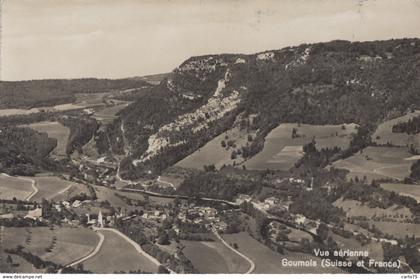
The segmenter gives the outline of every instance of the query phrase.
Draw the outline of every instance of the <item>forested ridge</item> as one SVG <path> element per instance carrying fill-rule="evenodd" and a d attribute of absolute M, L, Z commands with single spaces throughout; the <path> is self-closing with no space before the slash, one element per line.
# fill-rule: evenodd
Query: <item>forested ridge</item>
<path fill-rule="evenodd" d="M 365 42 L 331 41 L 327 43 L 307 44 L 251 55 L 210 55 L 190 58 L 178 67 L 163 81 L 120 113 L 120 118 L 126 129 L 126 144 L 130 146 L 132 152 L 123 165 L 123 176 L 134 177 L 146 169 L 159 172 L 194 151 L 214 137 L 230 128 L 238 114 L 245 120 L 250 116 L 255 116 L 249 128 L 259 131 L 247 151 L 248 156 L 254 155 L 262 148 L 265 137 L 272 129 L 281 123 L 292 122 L 312 124 L 329 124 L 356 123 L 369 133 L 384 119 L 390 115 L 400 114 L 420 104 L 420 39 L 402 39 L 396 40 Z M 142 155 L 149 146 L 148 139 L 159 131 L 160 127 L 172 123 L 178 118 L 188 113 L 193 113 L 210 102 L 222 79 L 226 82 L 220 94 L 227 96 L 235 91 L 239 92 L 240 103 L 221 118 L 209 123 L 206 131 L 193 132 L 189 129 L 175 129 L 164 133 L 171 143 L 181 142 L 185 144 L 162 147 L 153 158 L 134 167 L 131 162 Z M 198 115 L 191 122 L 202 123 L 206 121 Z M 116 138 L 111 139 L 110 146 L 117 144 Z"/>
<path fill-rule="evenodd" d="M 318 158 L 329 162 L 340 157 L 345 157 L 370 144 L 370 135 L 378 124 L 391 115 L 399 115 L 420 105 L 420 39 L 401 39 L 396 40 L 365 42 L 334 41 L 326 43 L 307 44 L 250 55 L 225 54 L 194 57 L 187 60 L 165 77 L 160 84 L 153 86 L 141 79 L 102 80 L 96 79 L 29 81 L 15 82 L 1 82 L 0 98 L 2 107 L 26 107 L 57 104 L 74 100 L 76 93 L 97 92 L 116 89 L 120 90 L 148 85 L 132 104 L 123 109 L 111 124 L 99 125 L 93 121 L 81 118 L 81 125 L 67 119 L 64 124 L 72 130 L 68 153 L 78 150 L 94 135 L 99 155 L 124 155 L 121 165 L 121 175 L 125 178 L 137 178 L 147 173 L 157 174 L 199 148 L 215 137 L 236 125 L 256 133 L 242 150 L 242 156 L 248 158 L 259 152 L 263 147 L 266 135 L 274 128 L 282 123 L 333 124 L 354 123 L 360 127 L 348 150 L 332 151 L 328 158 Z M 402 132 L 417 132 L 417 118 L 393 128 Z M 31 116 L 8 118 L 8 123 L 33 122 Z M 39 119 L 50 118 L 43 114 L 38 114 Z"/>

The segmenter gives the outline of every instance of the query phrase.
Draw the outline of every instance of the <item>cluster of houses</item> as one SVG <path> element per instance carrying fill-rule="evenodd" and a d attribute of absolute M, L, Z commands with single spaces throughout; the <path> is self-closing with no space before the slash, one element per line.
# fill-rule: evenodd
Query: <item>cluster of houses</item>
<path fill-rule="evenodd" d="M 107 162 L 103 159 L 98 161 L 88 160 L 86 156 L 82 157 L 82 161 L 79 166 L 79 171 L 83 176 L 83 180 L 87 182 L 110 187 L 115 183 L 115 177 L 111 174 L 116 171 L 116 167 L 113 163 Z"/>
<path fill-rule="evenodd" d="M 67 201 L 63 201 L 60 203 L 55 203 L 54 205 L 55 209 L 59 212 L 61 212 L 63 206 L 66 209 L 74 208 L 78 208 L 83 204 L 89 203 L 91 201 L 89 200 L 82 201 L 78 200 L 76 200 L 71 203 Z"/>
<path fill-rule="evenodd" d="M 266 211 L 275 207 L 279 208 L 283 208 L 288 211 L 290 202 L 284 202 L 279 199 L 280 198 L 273 197 L 269 197 L 267 198 L 263 201 L 256 201 L 252 199 L 253 198 L 248 195 L 241 194 L 237 197 L 236 202 L 237 204 L 241 204 L 244 202 L 252 203 L 254 207 L 260 210 L 265 211 Z"/>
<path fill-rule="evenodd" d="M 203 224 L 207 227 L 212 227 L 223 231 L 227 229 L 227 224 L 223 221 L 221 219 L 218 215 L 217 209 L 211 207 L 205 206 L 184 205 L 178 214 L 177 219 L 185 223 Z"/>
<path fill-rule="evenodd" d="M 144 212 L 142 216 L 140 216 L 144 219 L 156 221 L 162 221 L 166 220 L 168 216 L 166 212 L 159 210 L 155 210 L 151 211 L 148 211 Z"/>

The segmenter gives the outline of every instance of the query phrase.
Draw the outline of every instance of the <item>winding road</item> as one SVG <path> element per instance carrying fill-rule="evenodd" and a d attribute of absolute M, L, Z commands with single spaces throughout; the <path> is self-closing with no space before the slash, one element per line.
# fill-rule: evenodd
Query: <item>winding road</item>
<path fill-rule="evenodd" d="M 28 201 L 37 194 L 39 190 L 35 185 L 36 185 L 36 181 L 33 179 L 21 177 L 15 176 L 13 176 L 15 178 L 22 180 L 31 182 L 31 186 L 33 190 L 33 192 L 24 200 Z M 7 174 L 3 173 L 2 175 L 3 175 L 8 177 L 13 177 Z"/>
<path fill-rule="evenodd" d="M 33 188 L 33 192 L 26 198 L 26 201 L 30 201 L 30 199 L 34 197 L 38 192 L 39 190 L 36 186 L 36 181 L 32 179 L 22 178 L 18 178 L 20 179 L 27 180 L 25 181 L 30 181 L 31 183 L 31 187 Z"/>
<path fill-rule="evenodd" d="M 94 250 L 87 255 L 71 263 L 66 265 L 66 267 L 71 267 L 83 262 L 96 255 L 100 250 L 103 244 L 105 238 L 103 234 L 101 232 L 97 231 L 96 232 L 100 238 L 98 243 Z"/>
<path fill-rule="evenodd" d="M 23 177 L 15 176 L 11 176 L 5 173 L 1 173 L 0 175 L 2 175 L 6 177 L 9 177 L 18 179 L 31 182 L 31 186 L 33 190 L 25 199 L 25 201 L 29 201 L 31 198 L 37 194 L 39 190 L 36 186 L 36 181 L 32 179 Z"/>
<path fill-rule="evenodd" d="M 133 246 L 136 250 L 136 251 L 149 260 L 153 263 L 158 267 L 161 265 L 162 265 L 158 260 L 147 253 L 142 249 L 140 245 L 118 230 L 113 228 L 95 228 L 95 230 L 99 231 L 101 230 L 106 231 L 110 231 L 117 234 Z M 166 267 L 171 274 L 175 274 L 176 273 L 172 270 Z"/>
<path fill-rule="evenodd" d="M 120 236 L 121 237 L 133 246 L 136 250 L 136 251 L 153 263 L 158 267 L 162 265 L 158 260 L 147 253 L 141 248 L 141 246 L 128 237 L 127 236 L 116 229 L 112 228 L 104 228 L 94 227 L 93 230 L 97 233 L 100 238 L 100 239 L 97 245 L 94 250 L 87 255 L 71 263 L 66 265 L 66 267 L 71 267 L 81 263 L 93 257 L 99 252 L 103 245 L 105 238 L 105 236 L 100 232 L 103 231 L 110 231 Z M 172 270 L 166 267 L 171 274 L 175 274 L 176 273 Z"/>
<path fill-rule="evenodd" d="M 121 182 L 131 184 L 135 184 L 132 180 L 128 180 L 124 179 L 120 176 L 120 165 L 121 161 L 120 163 L 119 161 L 116 175 L 116 179 L 120 181 Z"/>
<path fill-rule="evenodd" d="M 250 268 L 245 272 L 245 274 L 249 274 L 253 272 L 255 269 L 255 263 L 248 257 L 232 247 L 218 234 L 217 230 L 213 228 L 212 230 L 213 232 L 220 241 L 228 248 L 238 255 L 243 258 L 250 264 Z"/>

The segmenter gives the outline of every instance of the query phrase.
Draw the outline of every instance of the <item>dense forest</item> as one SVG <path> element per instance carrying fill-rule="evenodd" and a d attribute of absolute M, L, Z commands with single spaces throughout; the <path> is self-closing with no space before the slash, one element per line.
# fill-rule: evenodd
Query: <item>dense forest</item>
<path fill-rule="evenodd" d="M 251 194 L 259 192 L 264 183 L 260 181 L 255 181 L 247 179 L 242 179 L 230 176 L 222 172 L 211 172 L 198 171 L 193 173 L 186 178 L 177 190 L 178 195 L 179 194 L 195 197 L 208 197 L 226 200 L 233 200 L 239 194 Z"/>
<path fill-rule="evenodd" d="M 71 117 L 73 116 L 66 116 L 58 119 L 59 122 L 66 126 L 70 129 L 70 134 L 67 145 L 66 149 L 66 153 L 69 154 L 73 153 L 76 150 L 81 152 L 83 146 L 88 143 L 95 133 L 98 127 L 97 121 L 93 118 L 85 116 Z"/>
<path fill-rule="evenodd" d="M 45 164 L 44 159 L 57 145 L 57 140 L 48 137 L 47 133 L 40 133 L 29 128 L 7 127 L 0 127 L 0 172 L 5 172 L 12 175 L 16 174 L 23 175 L 32 175 L 38 171 L 43 164 Z"/>

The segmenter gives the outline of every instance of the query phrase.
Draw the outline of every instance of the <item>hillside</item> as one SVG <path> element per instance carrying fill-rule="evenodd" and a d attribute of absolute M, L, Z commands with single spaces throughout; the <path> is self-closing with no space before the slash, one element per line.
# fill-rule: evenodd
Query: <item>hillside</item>
<path fill-rule="evenodd" d="M 120 118 L 108 127 L 109 148 L 102 148 L 127 157 L 121 164 L 122 176 L 127 177 L 137 177 L 147 171 L 158 172 L 175 163 L 221 133 L 235 126 L 256 132 L 255 138 L 243 152 L 249 157 L 261 150 L 266 135 L 275 127 L 282 123 L 330 124 L 356 123 L 370 132 L 383 120 L 391 115 L 398 115 L 420 104 L 420 59 L 420 39 L 403 39 L 385 41 L 363 42 L 334 41 L 327 43 L 307 44 L 250 55 L 235 55 L 231 54 L 193 57 L 184 62 L 159 84 L 120 113 Z"/>
<path fill-rule="evenodd" d="M 0 81 L 0 109 L 7 108 L 26 108 L 46 106 L 51 106 L 75 102 L 77 93 L 90 93 L 105 92 L 113 90 L 123 90 L 143 87 L 150 84 L 142 79 L 100 79 L 88 78 L 86 79 L 71 79 L 65 80 L 61 79 L 41 80 L 18 81 L 14 82 L 10 81 Z"/>
<path fill-rule="evenodd" d="M 45 163 L 43 160 L 57 145 L 57 140 L 48 137 L 47 133 L 40 133 L 29 128 L 5 127 L 0 127 L 0 172 L 5 172 L 13 175 L 15 174 L 32 175 L 39 170 L 40 166 Z"/>

